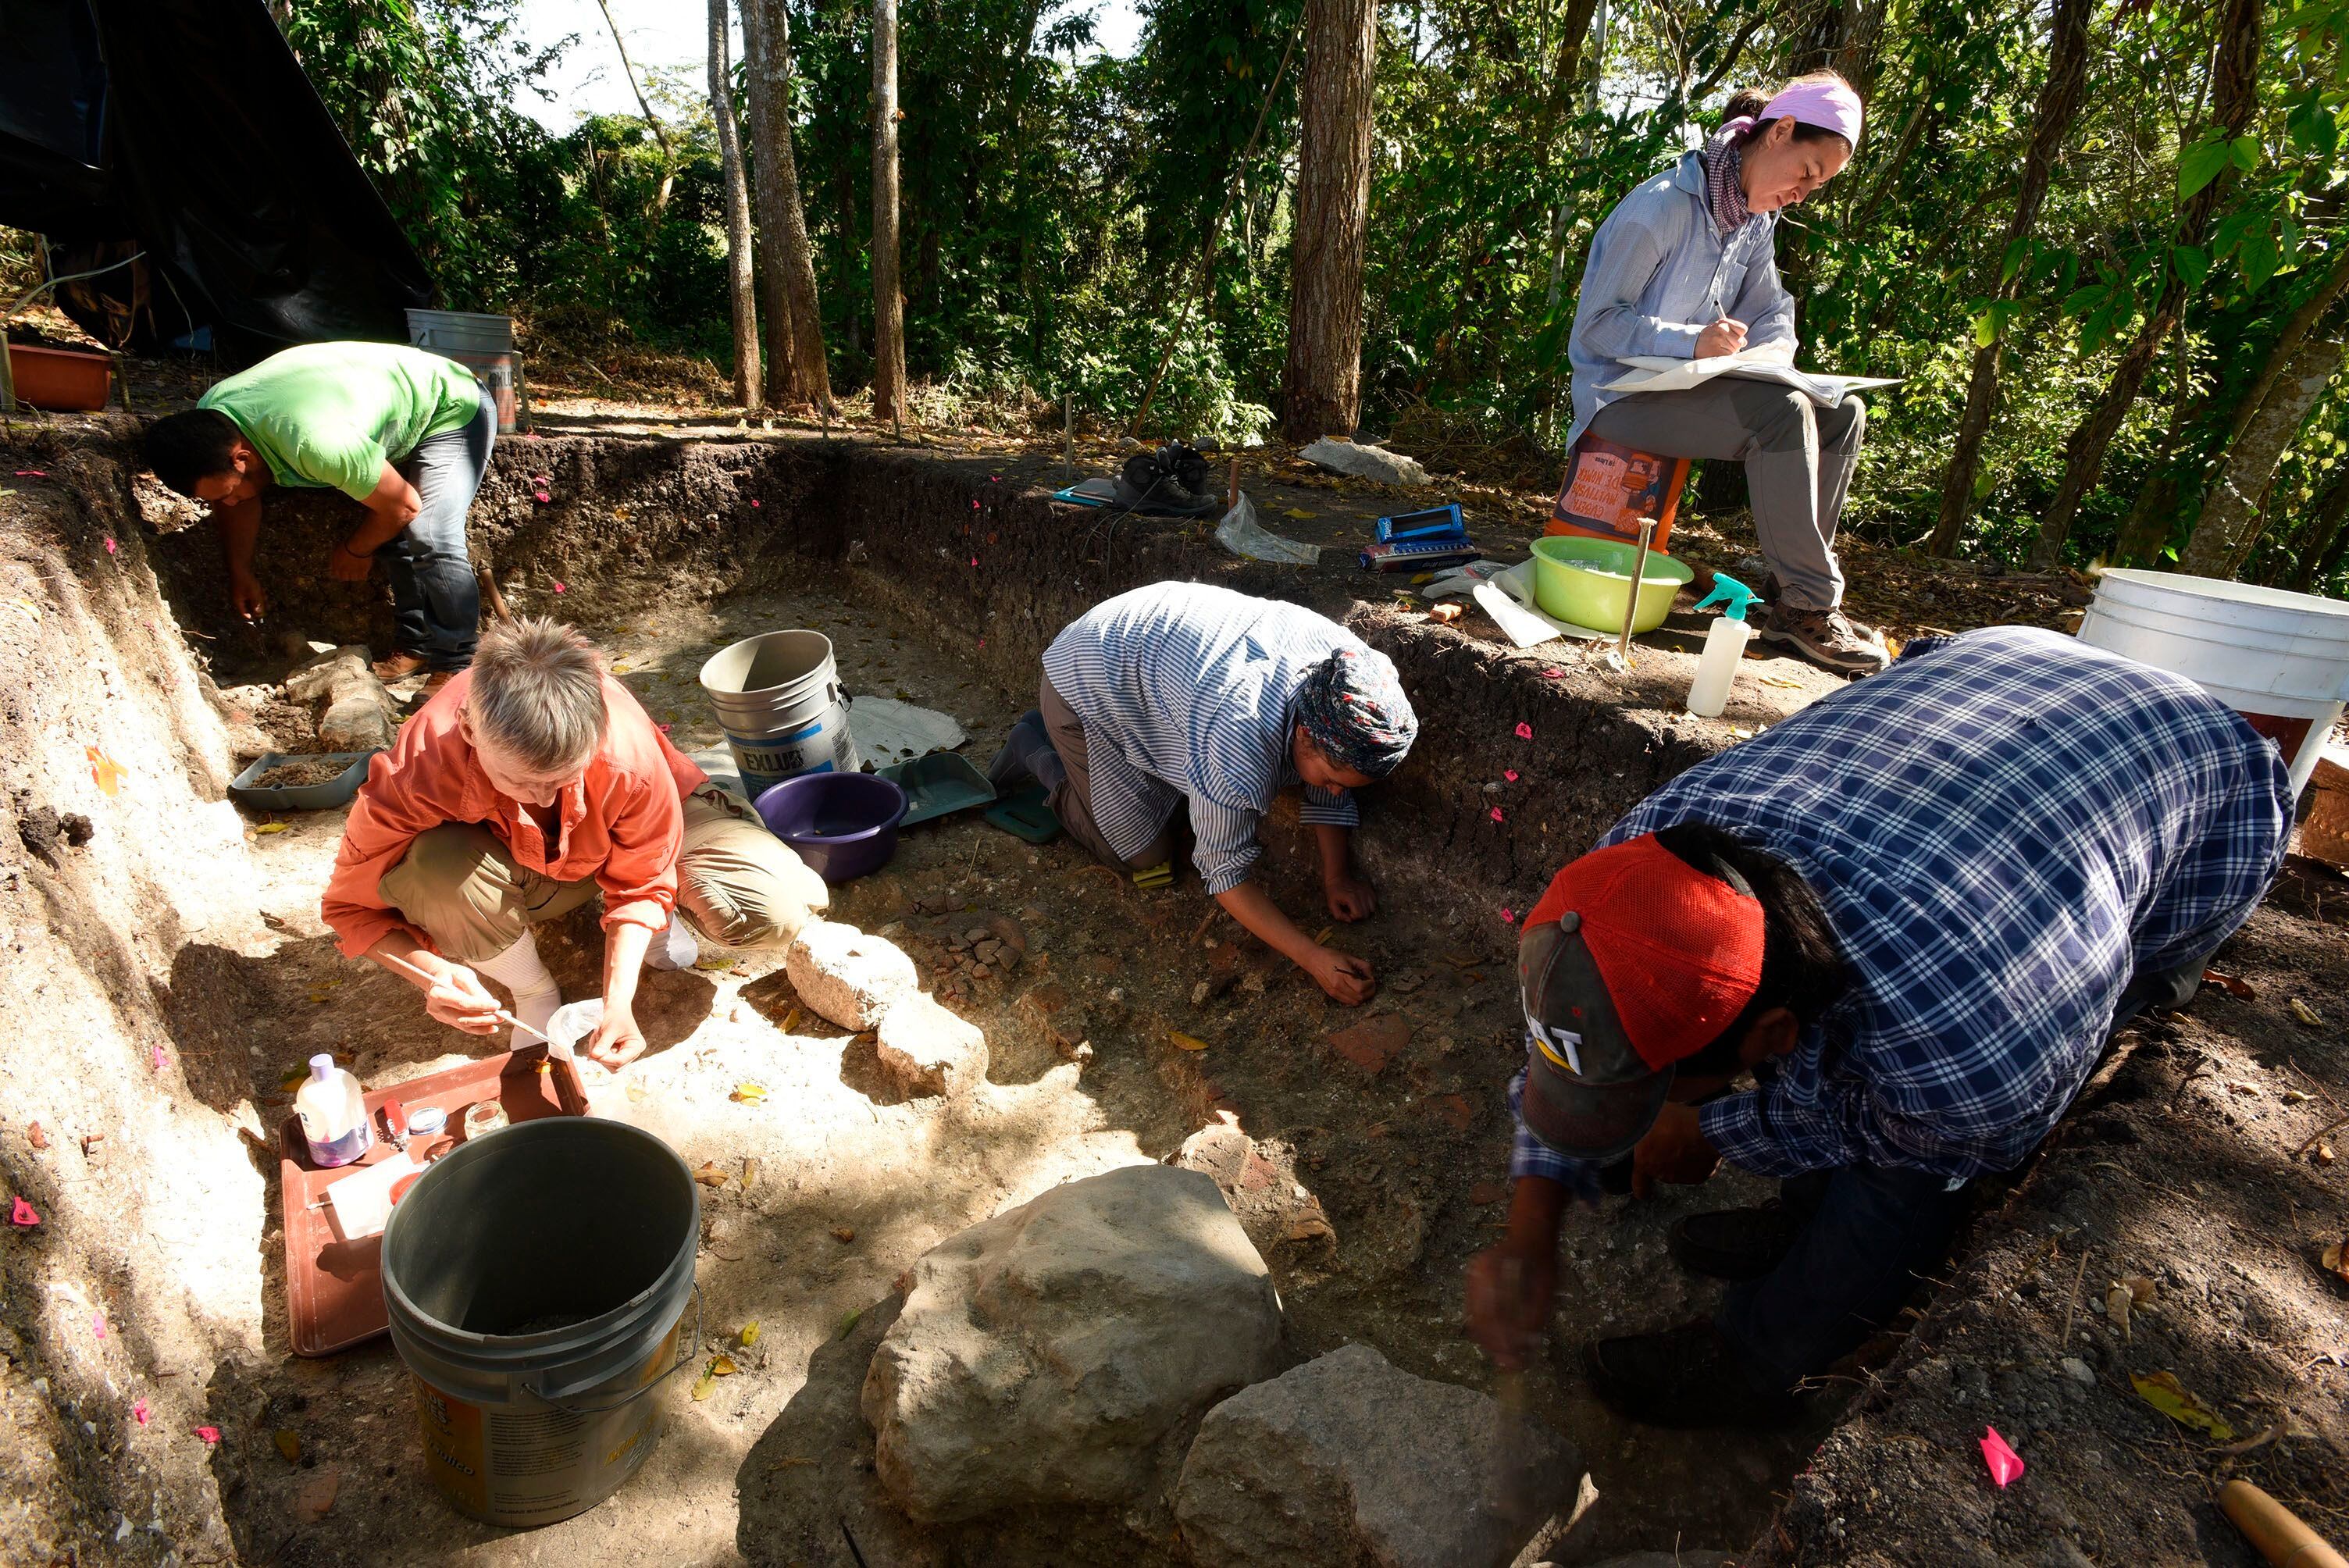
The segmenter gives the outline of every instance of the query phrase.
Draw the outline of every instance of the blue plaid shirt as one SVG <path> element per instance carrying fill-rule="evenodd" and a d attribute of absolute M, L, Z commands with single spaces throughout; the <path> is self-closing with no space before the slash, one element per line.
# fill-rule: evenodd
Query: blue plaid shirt
<path fill-rule="evenodd" d="M 1280 789 L 1299 783 L 1290 750 L 1295 699 L 1309 673 L 1340 647 L 1381 658 L 1339 624 L 1303 607 L 1193 583 L 1164 583 L 1127 592 L 1096 606 L 1064 629 L 1043 655 L 1045 676 L 1083 723 L 1089 753 L 1092 814 L 1109 845 L 1129 859 L 1152 842 L 1187 798 L 1195 842 L 1194 860 L 1210 896 L 1245 882 L 1261 852 L 1256 833 Z M 1305 788 L 1302 820 L 1353 827 L 1360 818 L 1350 791 Z"/>
<path fill-rule="evenodd" d="M 1994 627 L 1912 646 L 1895 668 L 1838 692 L 1759 737 L 1678 776 L 1611 828 L 1601 846 L 1692 819 L 1729 829 L 1795 867 L 1820 899 L 1847 965 L 1849 988 L 1787 1057 L 1764 1064 L 1756 1089 L 1714 1099 L 1700 1111 L 1701 1130 L 1728 1161 L 1771 1177 L 1863 1163 L 1965 1177 L 2015 1167 L 2050 1131 L 2094 1067 L 2131 975 L 2177 968 L 2207 956 L 2248 917 L 2281 863 L 2292 816 L 2286 769 L 2274 746 L 2191 683 L 2043 629 Z M 1588 1172 L 1540 1145 L 1519 1120 L 1512 1171 L 1587 1187 Z"/>

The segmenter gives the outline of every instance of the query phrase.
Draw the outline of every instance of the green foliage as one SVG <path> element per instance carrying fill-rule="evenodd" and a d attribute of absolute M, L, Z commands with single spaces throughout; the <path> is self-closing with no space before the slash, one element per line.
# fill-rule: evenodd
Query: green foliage
<path fill-rule="evenodd" d="M 2218 8 L 2173 0 L 2107 0 L 2094 15 L 2086 88 L 2033 232 L 2010 243 L 2005 230 L 2046 64 L 2048 8 L 1929 0 L 1732 0 L 1719 7 L 1611 0 L 1604 45 L 1574 0 L 1394 0 L 1381 10 L 1362 374 L 1369 426 L 1419 407 L 1555 442 L 1569 420 L 1565 350 L 1589 239 L 1623 195 L 1702 139 L 1733 88 L 1831 62 L 1860 82 L 1872 122 L 1852 167 L 1781 225 L 1779 265 L 1799 302 L 1803 363 L 1906 378 L 1875 401 L 1852 523 L 1905 542 L 1929 527 L 1978 347 L 2002 355 L 2002 396 L 1976 486 L 1975 552 L 2020 552 L 2057 483 L 2064 444 L 2165 298 L 2184 304 L 2071 536 L 2082 560 L 2109 552 L 2134 502 L 2183 542 L 2237 412 L 2342 242 L 2349 0 L 2270 0 L 2254 117 L 2240 135 L 2212 124 L 2209 77 Z M 1268 429 L 1282 378 L 1297 140 L 1302 0 L 1143 0 L 1144 42 L 1131 61 L 1098 56 L 1084 0 L 907 0 L 901 17 L 903 250 L 909 364 L 938 408 L 1040 413 L 1068 394 L 1090 419 L 1125 419 L 1170 337 L 1174 347 L 1150 427 L 1239 439 Z M 553 137 L 513 112 L 548 64 L 512 43 L 515 0 L 295 0 L 288 36 L 454 303 L 529 310 L 573 333 L 610 332 L 719 354 L 727 333 L 716 162 L 696 83 L 656 84 L 674 167 L 635 118 L 601 119 Z M 870 7 L 861 0 L 792 0 L 793 113 L 802 185 L 836 385 L 854 387 L 870 373 Z M 2349 403 L 2334 389 L 2275 479 L 2269 514 L 2289 521 L 2340 476 Z M 2298 533 L 2279 523 L 2250 569 L 2289 577 Z M 1213 281 L 1186 319 L 1203 260 Z"/>

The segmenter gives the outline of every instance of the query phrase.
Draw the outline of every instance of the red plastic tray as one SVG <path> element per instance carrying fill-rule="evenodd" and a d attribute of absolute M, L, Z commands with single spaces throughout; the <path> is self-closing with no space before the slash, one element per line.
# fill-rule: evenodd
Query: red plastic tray
<path fill-rule="evenodd" d="M 449 1129 L 459 1128 L 467 1107 L 495 1098 L 512 1123 L 562 1114 L 588 1115 L 586 1097 L 571 1063 L 547 1055 L 543 1045 L 480 1060 L 365 1095 L 375 1142 L 360 1162 L 328 1170 L 311 1165 L 298 1117 L 290 1114 L 281 1127 L 281 1196 L 291 1343 L 296 1354 L 312 1357 L 329 1355 L 388 1331 L 380 1274 L 381 1234 L 353 1243 L 341 1240 L 335 1229 L 325 1193 L 334 1182 L 394 1153 L 378 1112 L 385 1102 L 398 1099 L 411 1116 L 419 1107 L 438 1107 L 447 1112 Z M 453 1130 L 410 1140 L 409 1154 L 418 1163 L 455 1144 Z"/>

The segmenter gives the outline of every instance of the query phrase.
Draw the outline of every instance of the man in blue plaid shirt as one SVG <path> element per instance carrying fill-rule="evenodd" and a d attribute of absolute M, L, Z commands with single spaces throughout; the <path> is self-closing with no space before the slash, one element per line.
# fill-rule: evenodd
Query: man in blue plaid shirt
<path fill-rule="evenodd" d="M 2286 769 L 2274 746 L 2191 683 L 2047 631 L 2002 626 L 1911 647 L 1899 664 L 1666 784 L 1561 872 L 1523 930 L 1519 965 L 1530 1049 L 1509 1096 L 1517 1123 L 1509 1236 L 1470 1268 L 1470 1326 L 1503 1367 L 1518 1365 L 1547 1320 L 1558 1220 L 1568 1196 L 1595 1196 L 1599 1167 L 1630 1155 L 1633 1189 L 1706 1180 L 1722 1160 L 1784 1181 L 1777 1205 L 1684 1219 L 1671 1238 L 1682 1264 L 1734 1282 L 1714 1320 L 1586 1346 L 1595 1392 L 1631 1418 L 1683 1426 L 1775 1424 L 1800 1413 L 1792 1391 L 1889 1319 L 1948 1242 L 1970 1179 L 2020 1165 L 2061 1118 L 2121 1021 L 2190 996 L 2208 955 L 2249 916 L 2280 864 L 2292 814 Z M 1723 1093 L 1745 1070 L 1756 1087 Z"/>

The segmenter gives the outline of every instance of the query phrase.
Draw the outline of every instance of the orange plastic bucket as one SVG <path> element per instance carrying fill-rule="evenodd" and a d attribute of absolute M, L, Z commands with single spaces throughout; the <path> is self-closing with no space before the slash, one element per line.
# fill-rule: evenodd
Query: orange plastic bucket
<path fill-rule="evenodd" d="M 1586 432 L 1572 449 L 1547 534 L 1586 536 L 1637 544 L 1639 519 L 1653 516 L 1660 522 L 1651 547 L 1665 550 L 1689 469 L 1691 460 L 1642 452 Z"/>

